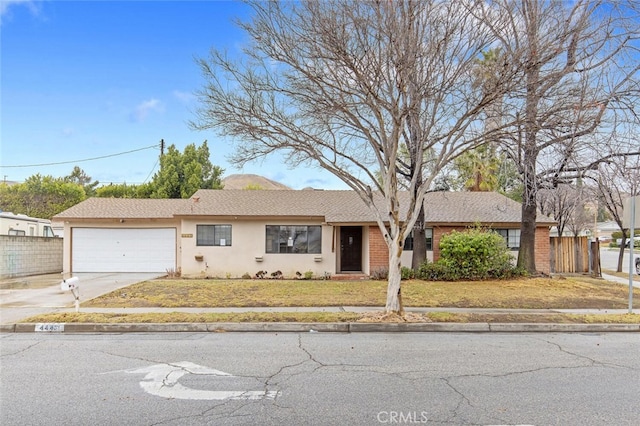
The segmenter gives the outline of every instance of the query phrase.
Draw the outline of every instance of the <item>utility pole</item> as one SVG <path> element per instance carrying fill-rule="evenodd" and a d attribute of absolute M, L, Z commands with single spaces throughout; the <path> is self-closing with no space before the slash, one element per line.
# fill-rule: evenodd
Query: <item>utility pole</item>
<path fill-rule="evenodd" d="M 160 142 L 160 146 L 161 156 L 165 155 L 164 154 L 164 151 L 165 143 L 163 139 L 162 138 Z"/>

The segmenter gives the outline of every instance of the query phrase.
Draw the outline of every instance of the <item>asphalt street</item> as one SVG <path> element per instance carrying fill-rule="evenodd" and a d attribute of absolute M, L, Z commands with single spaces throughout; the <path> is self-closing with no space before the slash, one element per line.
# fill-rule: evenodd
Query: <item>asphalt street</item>
<path fill-rule="evenodd" d="M 309 332 L 305 333 L 266 333 L 60 334 L 1 334 L 0 347 L 0 425 L 76 425 L 99 424 L 140 425 L 336 425 L 417 424 L 440 425 L 638 425 L 638 384 L 640 380 L 640 340 L 636 333 L 500 333 L 375 333 L 361 334 Z"/>

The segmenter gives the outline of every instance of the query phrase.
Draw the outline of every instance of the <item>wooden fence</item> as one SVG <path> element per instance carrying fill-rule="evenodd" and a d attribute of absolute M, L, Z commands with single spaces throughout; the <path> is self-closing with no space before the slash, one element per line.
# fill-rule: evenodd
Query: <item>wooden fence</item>
<path fill-rule="evenodd" d="M 594 276 L 601 277 L 599 253 L 599 240 L 590 241 L 588 237 L 550 237 L 550 265 L 552 273 L 587 273 L 591 272 Z"/>

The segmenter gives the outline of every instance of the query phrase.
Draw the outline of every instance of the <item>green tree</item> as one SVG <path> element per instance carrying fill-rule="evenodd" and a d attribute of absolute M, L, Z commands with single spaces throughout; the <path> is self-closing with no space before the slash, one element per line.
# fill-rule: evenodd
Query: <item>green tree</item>
<path fill-rule="evenodd" d="M 190 198 L 198 189 L 222 189 L 221 176 L 224 170 L 211 164 L 207 140 L 197 148 L 194 143 L 187 145 L 182 154 L 173 144 L 168 147 L 166 153 L 160 157 L 160 170 L 155 174 L 151 183 L 152 190 L 150 198 Z"/>
<path fill-rule="evenodd" d="M 487 143 L 471 151 L 467 151 L 455 160 L 454 164 L 459 174 L 459 178 L 462 182 L 463 188 L 468 191 L 473 191 L 477 192 L 482 191 L 487 192 L 497 190 L 499 181 L 498 174 L 501 164 L 501 160 L 496 153 L 495 147 L 491 144 Z"/>
<path fill-rule="evenodd" d="M 490 104 L 484 113 L 485 143 L 472 150 L 467 151 L 454 160 L 454 166 L 458 173 L 458 177 L 464 189 L 470 191 L 497 191 L 499 183 L 498 173 L 505 156 L 499 157 L 496 146 L 495 133 L 500 128 L 502 119 L 502 99 L 498 96 L 495 103 Z M 477 59 L 474 71 L 474 87 L 484 92 L 491 91 L 495 86 L 498 75 L 495 71 L 496 67 L 501 67 L 502 55 L 500 49 L 491 49 L 482 53 L 482 59 Z"/>
<path fill-rule="evenodd" d="M 92 179 L 84 170 L 77 166 L 75 166 L 71 174 L 63 178 L 67 182 L 75 183 L 81 185 L 84 189 L 87 197 L 94 196 L 96 192 L 96 188 L 99 184 L 99 180 L 92 181 Z"/>
<path fill-rule="evenodd" d="M 30 216 L 48 219 L 82 201 L 86 198 L 85 190 L 80 184 L 66 181 L 65 178 L 55 178 L 51 176 L 43 176 L 37 174 L 28 178 L 24 183 L 10 186 L 5 184 L 0 185 L 0 209 Z"/>
<path fill-rule="evenodd" d="M 151 194 L 153 190 L 151 183 L 147 183 L 138 185 L 132 185 L 124 183 L 122 184 L 111 184 L 98 187 L 96 190 L 95 196 L 99 197 L 108 198 L 151 198 Z"/>

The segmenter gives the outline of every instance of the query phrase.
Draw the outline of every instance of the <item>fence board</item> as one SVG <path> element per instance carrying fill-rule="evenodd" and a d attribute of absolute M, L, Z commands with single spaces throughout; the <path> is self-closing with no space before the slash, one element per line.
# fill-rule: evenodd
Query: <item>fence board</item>
<path fill-rule="evenodd" d="M 585 236 L 581 237 L 550 237 L 551 273 L 586 273 L 590 272 L 590 253 L 589 238 Z M 599 264 L 599 259 L 596 257 L 591 260 L 591 265 Z M 593 250 L 594 256 L 598 256 L 599 250 Z M 593 268 L 594 273 L 599 274 L 599 268 Z"/>

